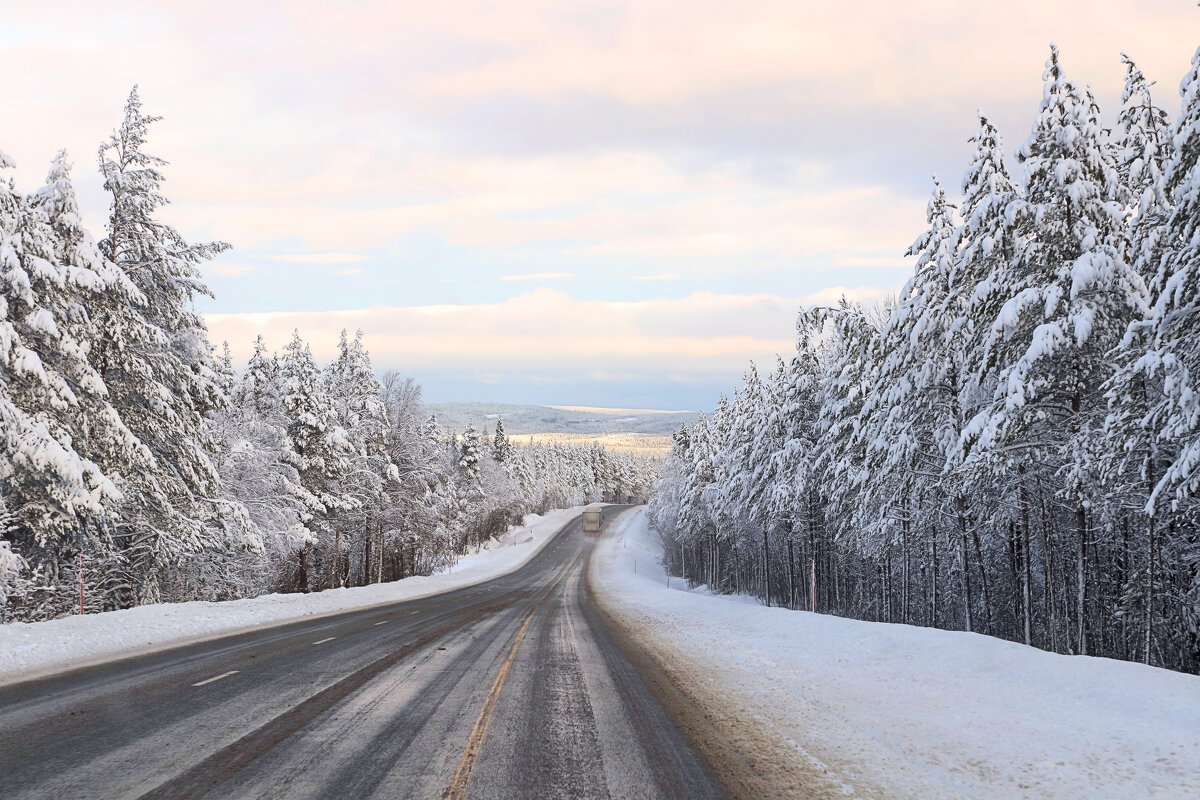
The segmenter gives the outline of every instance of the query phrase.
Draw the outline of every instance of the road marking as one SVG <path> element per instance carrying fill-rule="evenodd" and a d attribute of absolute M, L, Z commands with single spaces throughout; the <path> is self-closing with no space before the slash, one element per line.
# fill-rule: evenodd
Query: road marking
<path fill-rule="evenodd" d="M 420 611 L 414 611 L 409 614 L 412 615 L 413 615 L 421 613 Z"/>
<path fill-rule="evenodd" d="M 387 624 L 388 620 L 385 620 L 374 623 L 374 626 L 378 626 L 380 625 Z"/>
<path fill-rule="evenodd" d="M 517 634 L 513 644 L 492 685 L 479 717 L 469 738 L 468 743 L 450 786 L 444 796 L 444 800 L 461 800 L 465 797 L 474 764 L 477 759 L 488 724 L 498 702 L 500 691 L 517 653 L 518 649 L 538 607 L 534 606 Z"/>
<path fill-rule="evenodd" d="M 333 640 L 338 637 L 328 637 L 323 639 L 316 641 L 311 644 L 316 645 L 325 643 Z"/>
<path fill-rule="evenodd" d="M 199 682 L 192 684 L 193 687 L 198 687 L 206 685 L 238 673 L 238 670 L 232 670 Z"/>

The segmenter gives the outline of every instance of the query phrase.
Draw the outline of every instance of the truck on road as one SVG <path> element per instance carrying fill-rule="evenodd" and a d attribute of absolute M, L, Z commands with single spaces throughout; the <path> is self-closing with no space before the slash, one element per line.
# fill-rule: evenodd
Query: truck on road
<path fill-rule="evenodd" d="M 602 509 L 587 509 L 582 512 L 582 532 L 585 534 L 599 535 L 601 531 L 602 521 Z"/>

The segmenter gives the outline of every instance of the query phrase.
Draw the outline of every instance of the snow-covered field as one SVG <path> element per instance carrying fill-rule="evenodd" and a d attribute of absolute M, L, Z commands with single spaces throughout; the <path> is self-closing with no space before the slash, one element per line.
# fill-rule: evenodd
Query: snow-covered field
<path fill-rule="evenodd" d="M 292 621 L 417 598 L 481 582 L 515 570 L 532 558 L 564 524 L 579 514 L 583 506 L 553 511 L 544 516 L 527 515 L 521 526 L 514 526 L 489 549 L 464 557 L 448 572 L 371 586 L 330 590 L 311 594 L 275 594 L 227 602 L 192 602 L 154 605 L 92 615 L 67 617 L 39 623 L 13 623 L 0 626 L 0 685 L 101 661 L 131 656 L 242 631 L 287 623 Z"/>
<path fill-rule="evenodd" d="M 786 796 L 885 798 L 1200 798 L 1200 677 L 1106 659 L 1057 655 L 980 635 L 851 620 L 766 607 L 685 590 L 677 578 L 670 589 L 658 559 L 662 548 L 640 510 L 622 516 L 594 559 L 592 578 L 608 611 L 633 632 L 729 742 L 753 756 L 754 769 Z"/>

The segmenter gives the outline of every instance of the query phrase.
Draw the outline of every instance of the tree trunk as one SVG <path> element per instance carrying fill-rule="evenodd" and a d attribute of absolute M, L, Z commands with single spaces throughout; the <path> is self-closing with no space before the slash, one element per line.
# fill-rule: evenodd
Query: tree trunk
<path fill-rule="evenodd" d="M 299 591 L 305 593 L 309 592 L 308 579 L 308 545 L 305 544 L 300 547 L 299 556 L 298 576 L 296 584 Z"/>
<path fill-rule="evenodd" d="M 987 635 L 994 635 L 994 626 L 992 614 L 992 605 L 989 584 L 985 562 L 983 557 L 978 529 L 978 525 L 970 525 L 971 533 L 981 575 L 981 585 L 984 604 L 986 631 Z"/>
<path fill-rule="evenodd" d="M 1154 588 L 1156 564 L 1155 553 L 1157 545 L 1156 538 L 1156 520 L 1155 509 L 1151 506 L 1147 522 L 1147 566 L 1144 593 L 1144 655 L 1143 662 L 1147 665 L 1152 664 L 1152 650 L 1154 630 Z M 1147 482 L 1150 496 L 1153 496 L 1156 480 L 1155 458 L 1156 454 L 1152 446 L 1149 454 L 1147 466 Z"/>
<path fill-rule="evenodd" d="M 956 499 L 956 508 L 959 527 L 960 541 L 960 553 L 962 569 L 962 578 L 965 630 L 973 633 L 972 603 L 969 560 L 968 555 L 968 529 L 966 517 L 966 499 L 960 494 Z"/>
<path fill-rule="evenodd" d="M 817 612 L 817 580 L 816 573 L 817 555 L 815 521 L 810 514 L 809 524 L 810 550 L 811 568 L 810 573 L 810 603 L 811 607 L 809 610 L 813 612 Z"/>
<path fill-rule="evenodd" d="M 1078 635 L 1077 646 L 1079 655 L 1088 655 L 1087 594 L 1087 557 L 1087 514 L 1082 502 L 1077 501 L 1076 512 L 1077 544 L 1077 595 Z"/>
<path fill-rule="evenodd" d="M 1016 532 L 1016 522 L 1010 518 L 1008 526 L 1008 546 L 1009 578 L 1012 591 L 1012 606 L 1013 612 L 1011 629 L 1014 633 L 1019 627 L 1020 613 L 1019 571 L 1018 536 Z"/>
<path fill-rule="evenodd" d="M 910 624 L 910 554 L 909 550 L 910 522 L 908 499 L 906 494 L 902 524 L 902 598 L 901 605 L 902 621 L 906 624 Z"/>
<path fill-rule="evenodd" d="M 1055 566 L 1049 534 L 1050 526 L 1050 519 L 1046 506 L 1045 493 L 1041 491 L 1039 482 L 1039 493 L 1041 512 L 1041 539 L 1045 572 L 1044 590 L 1050 638 L 1050 649 L 1054 652 L 1059 652 L 1058 637 L 1057 606 L 1057 594 L 1054 587 Z"/>
<path fill-rule="evenodd" d="M 788 608 L 794 610 L 796 606 L 795 560 L 794 551 L 794 543 L 789 532 L 787 542 L 788 564 L 788 581 L 789 591 Z"/>
<path fill-rule="evenodd" d="M 931 539 L 932 564 L 931 562 L 931 598 L 930 611 L 931 627 L 937 628 L 938 623 L 938 558 L 936 536 L 936 529 Z"/>
<path fill-rule="evenodd" d="M 364 537 L 364 557 L 362 574 L 363 576 L 363 585 L 369 585 L 371 582 L 371 568 L 373 563 L 372 554 L 372 545 L 373 537 L 369 531 Z"/>
<path fill-rule="evenodd" d="M 1144 654 L 1143 663 L 1149 666 L 1152 662 L 1152 647 L 1154 631 L 1154 592 L 1155 570 L 1156 566 L 1155 555 L 1156 544 L 1155 529 L 1156 518 L 1151 514 L 1148 518 L 1147 531 L 1147 542 L 1148 548 L 1146 577 L 1144 590 L 1145 594 L 1144 599 Z"/>
<path fill-rule="evenodd" d="M 331 575 L 330 588 L 334 588 L 338 586 L 340 550 L 340 539 L 341 537 L 340 526 L 335 526 L 335 544 L 333 556 L 331 563 Z"/>
<path fill-rule="evenodd" d="M 1123 515 L 1121 523 L 1122 545 L 1120 558 L 1118 559 L 1116 584 L 1118 588 L 1118 599 L 1123 598 L 1128 581 L 1128 575 L 1130 554 L 1129 549 L 1129 531 L 1130 527 L 1128 515 Z M 1124 659 L 1129 659 L 1129 636 L 1127 614 L 1121 613 L 1120 618 L 1120 643 L 1119 658 Z"/>
<path fill-rule="evenodd" d="M 378 542 L 376 547 L 377 555 L 377 564 L 376 583 L 383 583 L 384 541 L 382 514 L 377 525 Z"/>
<path fill-rule="evenodd" d="M 771 607 L 770 579 L 769 572 L 768 531 L 764 526 L 762 537 L 763 553 L 763 577 L 765 600 L 767 608 Z"/>
<path fill-rule="evenodd" d="M 891 574 L 891 546 L 890 542 L 884 547 L 883 562 L 880 569 L 881 593 L 881 615 L 884 621 L 892 623 Z"/>
<path fill-rule="evenodd" d="M 1031 593 L 1030 542 L 1029 519 L 1029 500 L 1027 488 L 1023 485 L 1019 489 L 1020 502 L 1021 524 L 1020 534 L 1021 568 L 1022 620 L 1024 641 L 1025 645 L 1032 645 Z"/>

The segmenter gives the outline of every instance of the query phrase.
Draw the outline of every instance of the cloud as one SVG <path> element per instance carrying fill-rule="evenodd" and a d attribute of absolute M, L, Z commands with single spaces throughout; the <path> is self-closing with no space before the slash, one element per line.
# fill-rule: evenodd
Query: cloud
<path fill-rule="evenodd" d="M 574 273 L 560 272 L 542 272 L 538 273 L 516 274 L 505 275 L 501 277 L 501 281 L 540 281 L 564 279 L 572 277 Z"/>
<path fill-rule="evenodd" d="M 364 256 L 351 253 L 335 252 L 325 252 L 321 253 L 281 254 L 269 256 L 272 260 L 294 263 L 315 264 L 337 264 L 358 262 L 365 260 Z"/>
<path fill-rule="evenodd" d="M 376 367 L 472 371 L 537 370 L 542 374 L 633 376 L 672 376 L 679 381 L 718 374 L 734 380 L 752 360 L 767 361 L 792 350 L 796 312 L 809 305 L 834 303 L 843 294 L 854 300 L 878 296 L 875 290 L 834 287 L 806 297 L 698 292 L 682 297 L 618 302 L 580 299 L 546 287 L 496 303 L 451 305 L 393 306 L 310 312 L 299 311 L 205 315 L 214 341 L 228 340 L 237 358 L 248 358 L 255 337 L 261 332 L 272 347 L 281 347 L 297 328 L 319 358 L 333 357 L 340 329 L 363 329 Z"/>
<path fill-rule="evenodd" d="M 838 254 L 833 260 L 833 265 L 839 267 L 875 267 L 913 269 L 915 263 L 913 259 L 894 255 L 890 256 L 850 255 Z"/>
<path fill-rule="evenodd" d="M 704 288 L 797 299 L 810 289 L 840 283 L 894 290 L 906 261 L 900 256 L 921 231 L 931 172 L 953 187 L 970 157 L 975 107 L 984 106 L 1011 146 L 1022 141 L 1036 113 L 1048 40 L 1058 40 L 1069 76 L 1094 87 L 1111 126 L 1123 79 L 1117 52 L 1126 49 L 1157 84 L 1156 101 L 1175 112 L 1175 88 L 1195 47 L 1194 7 L 1176 0 L 1145 0 L 1130 14 L 1128 0 L 1093 0 L 1082 15 L 1078 3 L 861 0 L 859 4 L 694 0 L 684 13 L 670 0 L 462 2 L 356 1 L 353 14 L 322 0 L 271 2 L 162 0 L 151 14 L 136 0 L 5 3 L 0 56 L 20 78 L 0 81 L 0 108 L 22 110 L 18 124 L 5 125 L 3 148 L 17 160 L 16 181 L 24 191 L 39 186 L 54 151 L 64 146 L 80 160 L 75 179 L 86 223 L 100 236 L 109 206 L 89 154 L 118 121 L 128 87 L 139 82 L 146 111 L 165 118 L 150 129 L 148 150 L 169 160 L 163 217 L 194 241 L 229 240 L 236 262 L 207 267 L 221 309 L 356 307 L 378 324 L 379 353 L 417 361 L 419 354 L 387 339 L 394 320 L 437 353 L 437 321 L 475 312 L 506 326 L 517 299 L 426 313 L 430 302 L 477 300 L 505 274 L 571 274 L 570 286 L 641 298 L 669 287 L 676 296 Z M 536 306 L 523 311 L 573 330 L 582 318 L 609 331 L 630 360 L 642 343 L 664 364 L 662 342 L 679 335 L 685 351 L 702 338 L 698 294 L 690 304 L 655 306 L 663 325 L 650 336 L 651 312 L 629 312 L 642 328 L 620 328 L 621 310 L 568 297 L 575 318 Z M 762 326 L 780 326 L 781 335 L 754 327 L 744 306 L 706 306 L 712 321 L 748 335 L 745 348 L 728 339 L 708 343 L 743 353 L 791 332 L 791 311 L 757 300 Z M 532 363 L 548 338 L 504 336 L 496 340 Z M 334 271 L 369 259 L 371 280 L 337 280 Z M 583 358 L 602 361 L 601 340 L 583 339 Z M 397 296 L 412 304 L 385 313 L 367 307 Z M 323 332 L 341 311 L 328 318 L 295 317 Z M 614 376 L 629 371 L 618 362 L 595 369 Z M 221 323 L 248 330 L 254 325 L 231 317 Z"/>
<path fill-rule="evenodd" d="M 229 277 L 237 277 L 246 275 L 253 271 L 253 267 L 242 264 L 229 263 L 217 261 L 207 265 L 206 269 L 210 272 L 219 275 Z"/>

